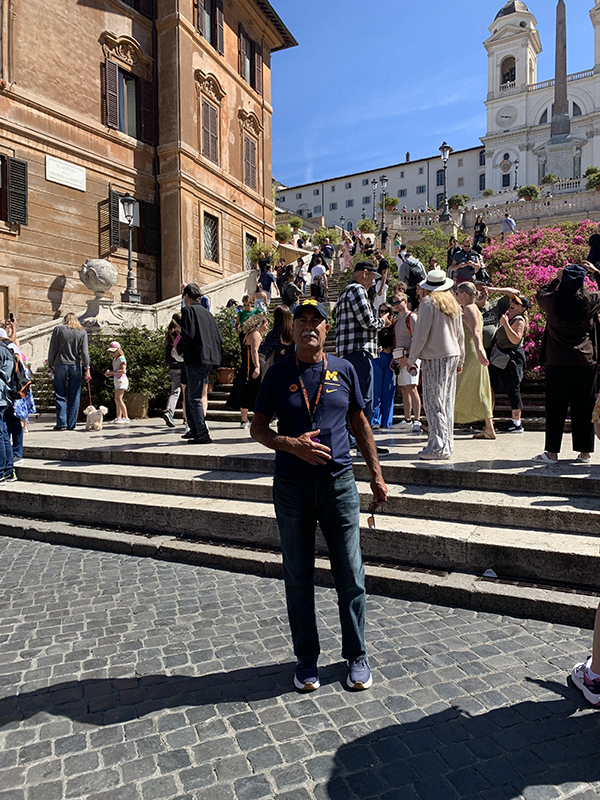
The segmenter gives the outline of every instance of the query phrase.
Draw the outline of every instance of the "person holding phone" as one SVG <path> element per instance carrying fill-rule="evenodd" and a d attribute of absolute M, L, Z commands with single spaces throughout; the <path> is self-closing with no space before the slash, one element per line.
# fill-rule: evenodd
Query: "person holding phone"
<path fill-rule="evenodd" d="M 342 657 L 348 661 L 347 686 L 354 690 L 368 689 L 372 682 L 365 641 L 365 586 L 360 544 L 360 502 L 352 469 L 347 417 L 370 474 L 373 499 L 372 514 L 387 500 L 387 493 L 369 422 L 364 413 L 364 404 L 356 371 L 348 360 L 327 354 L 324 347 L 329 327 L 328 311 L 322 303 L 307 299 L 300 303 L 294 314 L 293 330 L 296 353 L 271 367 L 266 374 L 255 405 L 251 434 L 256 441 L 276 452 L 273 495 L 281 542 L 288 613 L 294 650 L 297 660 L 293 685 L 301 692 L 313 691 L 320 686 L 317 663 L 320 652 L 314 597 L 315 535 L 317 521 L 327 543 L 337 593 L 342 635 Z M 278 419 L 277 433 L 269 427 L 275 413 Z"/>

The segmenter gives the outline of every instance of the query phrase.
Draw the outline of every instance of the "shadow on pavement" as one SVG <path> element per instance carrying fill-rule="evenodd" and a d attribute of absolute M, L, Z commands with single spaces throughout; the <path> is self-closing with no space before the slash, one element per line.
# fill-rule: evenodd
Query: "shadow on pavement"
<path fill-rule="evenodd" d="M 424 718 L 379 729 L 343 746 L 336 752 L 334 769 L 327 785 L 327 796 L 333 800 L 391 798 L 433 798 L 440 800 L 456 798 L 493 796 L 494 800 L 510 800 L 517 797 L 528 787 L 556 786 L 566 783 L 583 784 L 600 780 L 600 714 L 586 704 L 575 687 L 568 688 L 552 682 L 532 681 L 545 689 L 563 695 L 559 700 L 540 699 L 516 703 L 473 716 L 454 706 Z M 397 711 L 408 716 L 403 697 L 398 697 Z M 558 794 L 541 792 L 538 797 L 558 797 Z M 586 713 L 574 714 L 585 707 Z"/>
<path fill-rule="evenodd" d="M 0 699 L 0 729 L 12 723 L 27 719 L 40 712 L 69 718 L 80 723 L 100 726 L 129 721 L 160 710 L 182 706 L 199 706 L 225 702 L 257 700 L 295 692 L 293 681 L 295 661 L 198 676 L 166 675 L 155 674 L 130 678 L 118 678 L 71 680 L 32 691 L 6 697 Z M 319 670 L 322 685 L 340 682 L 345 671 L 341 662 Z"/>

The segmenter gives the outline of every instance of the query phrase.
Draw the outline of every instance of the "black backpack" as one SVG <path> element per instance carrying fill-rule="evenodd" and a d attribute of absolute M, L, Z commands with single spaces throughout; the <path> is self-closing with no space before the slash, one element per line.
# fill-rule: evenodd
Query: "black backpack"
<path fill-rule="evenodd" d="M 407 288 L 413 288 L 417 286 L 423 279 L 423 275 L 418 262 L 411 259 L 409 262 L 408 258 L 406 262 L 409 267 L 408 283 Z"/>
<path fill-rule="evenodd" d="M 30 394 L 31 390 L 31 380 L 27 375 L 20 353 L 15 353 L 3 343 L 1 344 L 12 354 L 14 361 L 14 366 L 9 386 L 10 390 L 10 397 L 13 402 L 19 399 L 22 399 Z"/>

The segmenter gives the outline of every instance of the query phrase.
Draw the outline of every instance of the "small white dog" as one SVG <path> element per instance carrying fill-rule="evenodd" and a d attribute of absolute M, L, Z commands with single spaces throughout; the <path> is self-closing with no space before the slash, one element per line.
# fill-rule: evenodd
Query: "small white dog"
<path fill-rule="evenodd" d="M 97 410 L 93 405 L 89 405 L 83 412 L 87 417 L 85 429 L 87 431 L 91 430 L 98 431 L 102 430 L 103 422 L 103 416 L 107 414 L 109 409 L 101 405 Z"/>

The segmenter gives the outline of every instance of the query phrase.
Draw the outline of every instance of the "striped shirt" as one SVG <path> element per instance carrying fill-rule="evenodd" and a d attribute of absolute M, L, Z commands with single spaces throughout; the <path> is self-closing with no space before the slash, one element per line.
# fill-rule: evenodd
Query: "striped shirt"
<path fill-rule="evenodd" d="M 359 283 L 352 281 L 341 293 L 336 306 L 336 352 L 339 357 L 343 357 L 350 353 L 357 351 L 365 351 L 373 358 L 378 356 L 377 333 L 385 324 L 384 319 L 376 317 L 368 297 L 367 290 Z"/>

